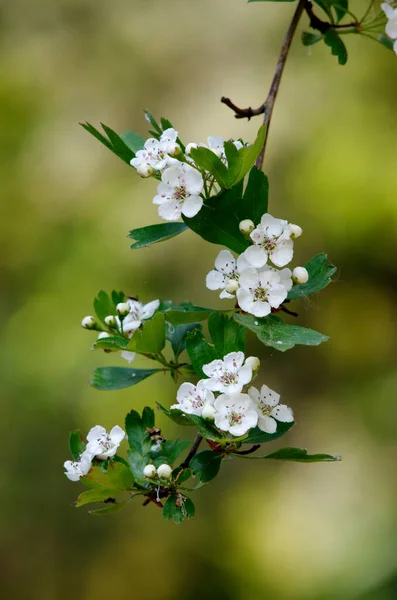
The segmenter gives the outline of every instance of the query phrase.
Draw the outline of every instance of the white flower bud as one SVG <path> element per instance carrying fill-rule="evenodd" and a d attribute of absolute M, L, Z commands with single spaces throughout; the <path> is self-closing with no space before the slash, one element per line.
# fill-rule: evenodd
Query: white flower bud
<path fill-rule="evenodd" d="M 147 465 L 146 465 L 143 471 L 144 477 L 149 478 L 154 478 L 156 474 L 156 468 L 153 464 L 149 464 Z"/>
<path fill-rule="evenodd" d="M 240 232 L 244 235 L 247 236 L 255 229 L 255 225 L 253 221 L 249 219 L 245 219 L 240 222 L 239 225 Z"/>
<path fill-rule="evenodd" d="M 141 177 L 146 178 L 150 177 L 151 176 L 155 173 L 155 170 L 150 166 L 146 164 L 142 164 L 136 168 L 137 172 Z"/>
<path fill-rule="evenodd" d="M 109 337 L 112 337 L 110 333 L 106 332 L 101 332 L 98 336 L 97 340 L 107 338 Z"/>
<path fill-rule="evenodd" d="M 121 302 L 123 303 L 118 303 L 116 308 L 117 312 L 119 315 L 124 317 L 128 315 L 130 311 L 130 307 L 128 303 L 126 302 Z"/>
<path fill-rule="evenodd" d="M 167 148 L 167 152 L 171 157 L 175 158 L 181 155 L 182 151 L 181 146 L 180 148 L 179 144 L 170 144 Z"/>
<path fill-rule="evenodd" d="M 84 317 L 81 323 L 82 327 L 88 329 L 95 329 L 96 327 L 96 321 L 94 317 L 92 316 L 88 316 Z"/>
<path fill-rule="evenodd" d="M 207 404 L 206 404 L 203 409 L 202 412 L 202 418 L 208 420 L 214 420 L 216 410 L 215 412 L 215 410 L 214 406 Z"/>
<path fill-rule="evenodd" d="M 161 464 L 157 469 L 157 474 L 159 478 L 164 479 L 170 479 L 172 474 L 172 468 L 167 464 Z"/>
<path fill-rule="evenodd" d="M 238 283 L 235 279 L 230 279 L 227 283 L 225 287 L 226 292 L 227 292 L 230 294 L 235 294 L 239 288 L 239 284 Z"/>
<path fill-rule="evenodd" d="M 250 365 L 254 374 L 259 371 L 260 365 L 260 361 L 258 357 L 250 356 L 245 360 L 245 364 L 246 364 Z"/>
<path fill-rule="evenodd" d="M 302 267 L 297 267 L 293 269 L 292 276 L 293 281 L 298 284 L 306 284 L 309 278 L 309 274 L 306 268 Z"/>
<path fill-rule="evenodd" d="M 302 234 L 302 228 L 299 226 L 295 224 L 290 224 L 291 237 L 292 239 L 296 239 L 300 237 Z"/>
<path fill-rule="evenodd" d="M 187 156 L 190 156 L 190 153 L 192 149 L 194 149 L 198 148 L 198 144 L 196 143 L 189 143 L 186 147 L 185 152 Z"/>
<path fill-rule="evenodd" d="M 114 316 L 112 315 L 108 315 L 110 316 L 105 317 L 104 321 L 107 326 L 113 328 L 117 326 L 117 322 Z"/>

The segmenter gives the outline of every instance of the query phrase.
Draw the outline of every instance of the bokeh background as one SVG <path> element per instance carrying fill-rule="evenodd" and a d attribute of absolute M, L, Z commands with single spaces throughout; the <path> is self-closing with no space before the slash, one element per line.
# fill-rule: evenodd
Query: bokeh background
<path fill-rule="evenodd" d="M 1 386 L 2 390 L 1 537 L 2 593 L 11 600 L 97 599 L 101 598 L 247 600 L 266 597 L 276 600 L 391 600 L 397 598 L 397 458 L 396 277 L 397 187 L 396 146 L 397 56 L 366 39 L 348 36 L 349 62 L 343 69 L 322 44 L 309 51 L 295 40 L 274 115 L 265 166 L 271 185 L 270 212 L 301 225 L 305 233 L 296 245 L 296 265 L 324 250 L 339 268 L 337 281 L 321 294 L 299 305 L 300 323 L 332 336 L 321 348 L 295 348 L 284 355 L 257 345 L 251 337 L 249 351 L 262 357 L 262 377 L 294 409 L 298 422 L 289 435 L 268 448 L 296 445 L 344 456 L 339 464 L 274 464 L 245 461 L 226 463 L 218 479 L 195 496 L 197 518 L 178 527 L 162 520 L 156 507 L 141 508 L 139 501 L 118 515 L 101 519 L 71 505 L 83 486 L 67 481 L 61 465 L 68 457 L 68 432 L 78 426 L 85 431 L 94 424 L 121 425 L 127 411 L 158 400 L 169 406 L 175 394 L 172 382 L 158 376 L 135 387 L 115 393 L 98 392 L 87 385 L 92 370 L 97 365 L 122 364 L 116 357 L 88 351 L 95 335 L 80 328 L 81 317 L 92 312 L 92 300 L 99 289 L 122 289 L 147 301 L 154 298 L 191 299 L 202 305 L 224 306 L 203 282 L 219 249 L 188 232 L 168 243 L 133 252 L 129 250 L 128 230 L 160 221 L 151 202 L 156 182 L 143 180 L 84 131 L 78 121 L 104 122 L 118 131 L 130 129 L 146 135 L 143 107 L 172 121 L 187 144 L 214 134 L 252 140 L 260 123 L 239 121 L 219 101 L 224 94 L 240 105 L 260 105 L 270 83 L 280 43 L 294 6 L 287 4 L 248 4 L 243 0 L 11 0 L 0 4 L 1 274 Z M 158 417 L 166 435 L 175 435 L 173 424 Z M 354 5 L 363 13 L 364 2 Z"/>

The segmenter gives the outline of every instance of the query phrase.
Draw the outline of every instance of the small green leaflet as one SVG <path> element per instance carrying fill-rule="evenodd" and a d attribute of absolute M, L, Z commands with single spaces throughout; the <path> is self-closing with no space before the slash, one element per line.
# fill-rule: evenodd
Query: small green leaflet
<path fill-rule="evenodd" d="M 201 324 L 197 322 L 195 322 L 188 324 L 181 324 L 175 326 L 169 323 L 166 332 L 166 338 L 171 344 L 172 349 L 174 354 L 176 360 L 185 349 L 186 345 L 186 340 L 187 334 L 195 329 L 201 330 Z"/>
<path fill-rule="evenodd" d="M 191 324 L 205 320 L 207 320 L 210 315 L 213 311 L 213 309 L 196 306 L 188 302 L 181 303 L 180 305 L 174 305 L 171 303 L 165 302 L 163 308 L 166 321 L 174 326 L 185 324 Z"/>
<path fill-rule="evenodd" d="M 142 417 L 137 411 L 132 410 L 126 415 L 125 422 L 125 428 L 130 448 L 142 455 L 146 454 L 150 451 L 152 444 L 147 429 L 153 428 L 154 424 L 154 411 L 149 407 L 145 407 L 142 413 Z"/>
<path fill-rule="evenodd" d="M 331 48 L 332 55 L 338 56 L 337 57 L 340 65 L 345 65 L 347 61 L 348 57 L 346 46 L 340 37 L 333 28 L 329 28 L 325 34 L 324 39 L 325 44 Z"/>
<path fill-rule="evenodd" d="M 133 352 L 144 354 L 157 354 L 161 352 L 165 345 L 165 318 L 163 313 L 157 312 L 153 317 L 145 322 L 142 327 L 135 331 L 128 345 L 127 350 Z"/>
<path fill-rule="evenodd" d="M 286 324 L 280 318 L 273 315 L 263 318 L 257 318 L 251 315 L 234 313 L 233 318 L 240 324 L 254 332 L 262 343 L 283 352 L 292 348 L 296 345 L 301 345 L 316 346 L 328 340 L 328 337 L 313 330 L 303 327 Z"/>
<path fill-rule="evenodd" d="M 314 33 L 306 32 L 302 32 L 301 39 L 302 42 L 304 46 L 309 46 L 313 45 L 317 43 L 323 39 L 323 34 Z"/>
<path fill-rule="evenodd" d="M 99 320 L 103 322 L 106 316 L 113 315 L 117 315 L 116 307 L 119 302 L 123 302 L 125 299 L 125 294 L 122 292 L 113 291 L 110 297 L 105 291 L 100 290 L 94 300 L 94 309 Z"/>
<path fill-rule="evenodd" d="M 232 317 L 229 318 L 226 314 L 214 312 L 209 316 L 208 324 L 210 335 L 215 348 L 215 354 L 217 358 L 222 358 L 227 354 L 231 352 L 240 351 L 245 352 L 245 338 L 246 336 L 245 327 L 238 325 Z"/>
<path fill-rule="evenodd" d="M 93 387 L 99 390 L 109 391 L 110 390 L 117 390 L 133 386 L 139 383 L 148 377 L 156 373 L 164 371 L 161 369 L 137 369 L 125 367 L 99 367 L 94 372 L 93 377 L 90 383 Z"/>
<path fill-rule="evenodd" d="M 72 454 L 73 460 L 77 461 L 80 459 L 80 455 L 85 451 L 86 443 L 79 430 L 74 430 L 76 431 L 71 432 L 69 440 L 69 446 L 71 454 Z"/>
<path fill-rule="evenodd" d="M 182 495 L 174 493 L 167 499 L 164 505 L 162 514 L 163 514 L 164 519 L 168 520 L 172 519 L 175 524 L 180 524 L 183 520 L 192 518 L 195 513 L 195 508 L 193 503 L 189 498 Z"/>
<path fill-rule="evenodd" d="M 317 5 L 321 7 L 330 19 L 333 24 L 334 20 L 331 8 L 335 11 L 337 23 L 341 21 L 346 14 L 348 9 L 348 0 L 313 0 Z"/>
<path fill-rule="evenodd" d="M 135 157 L 135 153 L 144 147 L 144 140 L 139 135 L 132 132 L 126 132 L 120 136 L 109 127 L 101 123 L 102 128 L 106 135 L 104 135 L 92 125 L 88 122 L 84 123 L 80 123 L 81 126 L 126 163 L 130 164 L 131 159 Z"/>
<path fill-rule="evenodd" d="M 118 337 L 108 337 L 99 339 L 93 344 L 92 349 L 99 349 L 103 350 L 114 351 L 125 350 L 129 344 L 130 340 L 124 338 Z"/>
<path fill-rule="evenodd" d="M 265 456 L 243 455 L 235 455 L 241 458 L 252 459 L 270 459 L 290 461 L 301 462 L 333 462 L 342 460 L 340 456 L 334 456 L 326 454 L 314 454 L 312 455 L 308 454 L 307 450 L 293 447 L 289 447 L 278 450 L 271 454 Z"/>
<path fill-rule="evenodd" d="M 216 452 L 209 450 L 204 450 L 204 451 L 197 453 L 190 462 L 190 467 L 195 475 L 199 478 L 202 483 L 206 483 L 215 478 L 218 473 L 219 472 L 222 460 L 222 455 Z"/>
<path fill-rule="evenodd" d="M 277 429 L 275 433 L 271 434 L 264 432 L 258 427 L 251 429 L 249 433 L 247 438 L 243 440 L 243 443 L 252 444 L 259 444 L 273 441 L 278 438 L 284 435 L 294 426 L 295 422 L 286 423 L 282 422 L 277 422 Z"/>
<path fill-rule="evenodd" d="M 174 222 L 176 223 L 168 223 L 151 225 L 146 227 L 135 229 L 129 232 L 129 237 L 137 241 L 131 245 L 131 249 L 137 249 L 149 246 L 156 243 L 170 239 L 188 229 L 188 226 L 184 223 Z"/>
<path fill-rule="evenodd" d="M 163 406 L 158 402 L 156 402 L 158 409 L 170 419 L 179 425 L 188 426 L 192 426 L 193 422 L 189 419 L 188 415 L 186 415 L 181 411 L 177 409 L 168 409 Z"/>
<path fill-rule="evenodd" d="M 311 295 L 318 292 L 328 286 L 332 281 L 332 277 L 336 272 L 336 267 L 331 264 L 327 264 L 327 254 L 318 254 L 308 262 L 305 266 L 309 274 L 309 279 L 307 283 L 302 285 L 294 285 L 288 294 L 288 299 L 292 300 Z"/>

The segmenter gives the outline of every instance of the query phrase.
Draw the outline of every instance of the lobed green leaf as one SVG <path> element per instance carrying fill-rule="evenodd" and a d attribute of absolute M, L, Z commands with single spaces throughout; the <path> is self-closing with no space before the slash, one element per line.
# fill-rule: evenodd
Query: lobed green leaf
<path fill-rule="evenodd" d="M 144 354 L 157 354 L 161 352 L 165 345 L 165 318 L 163 312 L 157 312 L 152 318 L 144 322 L 143 326 L 135 331 L 129 342 L 127 349 L 129 351 Z"/>
<path fill-rule="evenodd" d="M 94 371 L 92 380 L 89 383 L 96 389 L 105 391 L 122 389 L 136 385 L 148 377 L 154 374 L 162 371 L 162 369 L 137 369 L 125 367 L 99 367 Z"/>
<path fill-rule="evenodd" d="M 311 295 L 320 291 L 329 285 L 332 281 L 332 277 L 337 270 L 335 266 L 331 264 L 327 264 L 327 254 L 318 254 L 308 262 L 305 266 L 309 274 L 309 278 L 307 284 L 298 285 L 294 285 L 288 294 L 288 299 L 292 300 Z"/>
<path fill-rule="evenodd" d="M 189 465 L 195 475 L 199 478 L 202 483 L 206 483 L 216 477 L 220 469 L 222 459 L 222 455 L 211 450 L 204 450 L 204 451 L 197 453 L 192 459 Z"/>

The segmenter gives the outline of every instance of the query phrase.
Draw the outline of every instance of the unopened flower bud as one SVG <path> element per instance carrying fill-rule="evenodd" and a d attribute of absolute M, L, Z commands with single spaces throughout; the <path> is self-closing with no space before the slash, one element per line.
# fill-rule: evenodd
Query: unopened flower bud
<path fill-rule="evenodd" d="M 226 292 L 227 292 L 230 294 L 235 294 L 239 288 L 239 284 L 238 283 L 235 279 L 230 279 L 227 283 L 225 287 Z"/>
<path fill-rule="evenodd" d="M 112 337 L 110 333 L 106 332 L 101 332 L 98 336 L 98 340 L 100 339 L 109 338 L 107 337 Z"/>
<path fill-rule="evenodd" d="M 123 303 L 118 303 L 116 309 L 118 314 L 123 317 L 127 316 L 129 314 L 130 310 L 129 304 L 125 302 L 121 302 Z"/>
<path fill-rule="evenodd" d="M 161 464 L 157 469 L 157 474 L 160 479 L 170 479 L 172 474 L 172 468 L 167 464 Z"/>
<path fill-rule="evenodd" d="M 136 168 L 137 172 L 141 177 L 146 178 L 150 177 L 151 176 L 155 173 L 155 171 L 152 167 L 145 164 L 142 164 Z"/>
<path fill-rule="evenodd" d="M 112 315 L 108 315 L 110 316 L 105 317 L 104 321 L 107 326 L 111 328 L 113 328 L 117 326 L 117 322 L 114 316 Z"/>
<path fill-rule="evenodd" d="M 239 225 L 240 232 L 244 235 L 247 236 L 255 229 L 255 225 L 253 221 L 249 219 L 245 219 L 240 222 Z"/>
<path fill-rule="evenodd" d="M 302 234 L 302 228 L 299 226 L 295 224 L 290 224 L 291 237 L 292 239 L 296 239 L 300 237 Z"/>
<path fill-rule="evenodd" d="M 87 316 L 83 318 L 81 324 L 83 328 L 90 329 L 95 329 L 97 324 L 95 318 L 92 316 Z"/>
<path fill-rule="evenodd" d="M 185 152 L 187 156 L 190 156 L 190 153 L 192 149 L 194 149 L 198 148 L 198 144 L 196 143 L 189 143 L 186 147 Z"/>
<path fill-rule="evenodd" d="M 206 404 L 203 409 L 202 412 L 202 418 L 208 420 L 214 420 L 215 414 L 215 410 L 214 406 L 207 404 Z"/>
<path fill-rule="evenodd" d="M 251 366 L 253 374 L 255 374 L 259 371 L 260 365 L 260 361 L 258 357 L 251 356 L 246 358 L 245 364 L 247 364 Z"/>
<path fill-rule="evenodd" d="M 153 464 L 149 464 L 145 466 L 143 470 L 144 477 L 149 478 L 154 478 L 156 474 L 156 468 Z"/>
<path fill-rule="evenodd" d="M 170 144 L 167 149 L 167 153 L 172 157 L 175 158 L 181 155 L 182 151 L 181 146 L 180 148 L 179 144 Z"/>
<path fill-rule="evenodd" d="M 293 269 L 292 276 L 293 281 L 298 284 L 306 284 L 309 278 L 309 274 L 306 268 L 302 267 L 297 267 Z"/>

